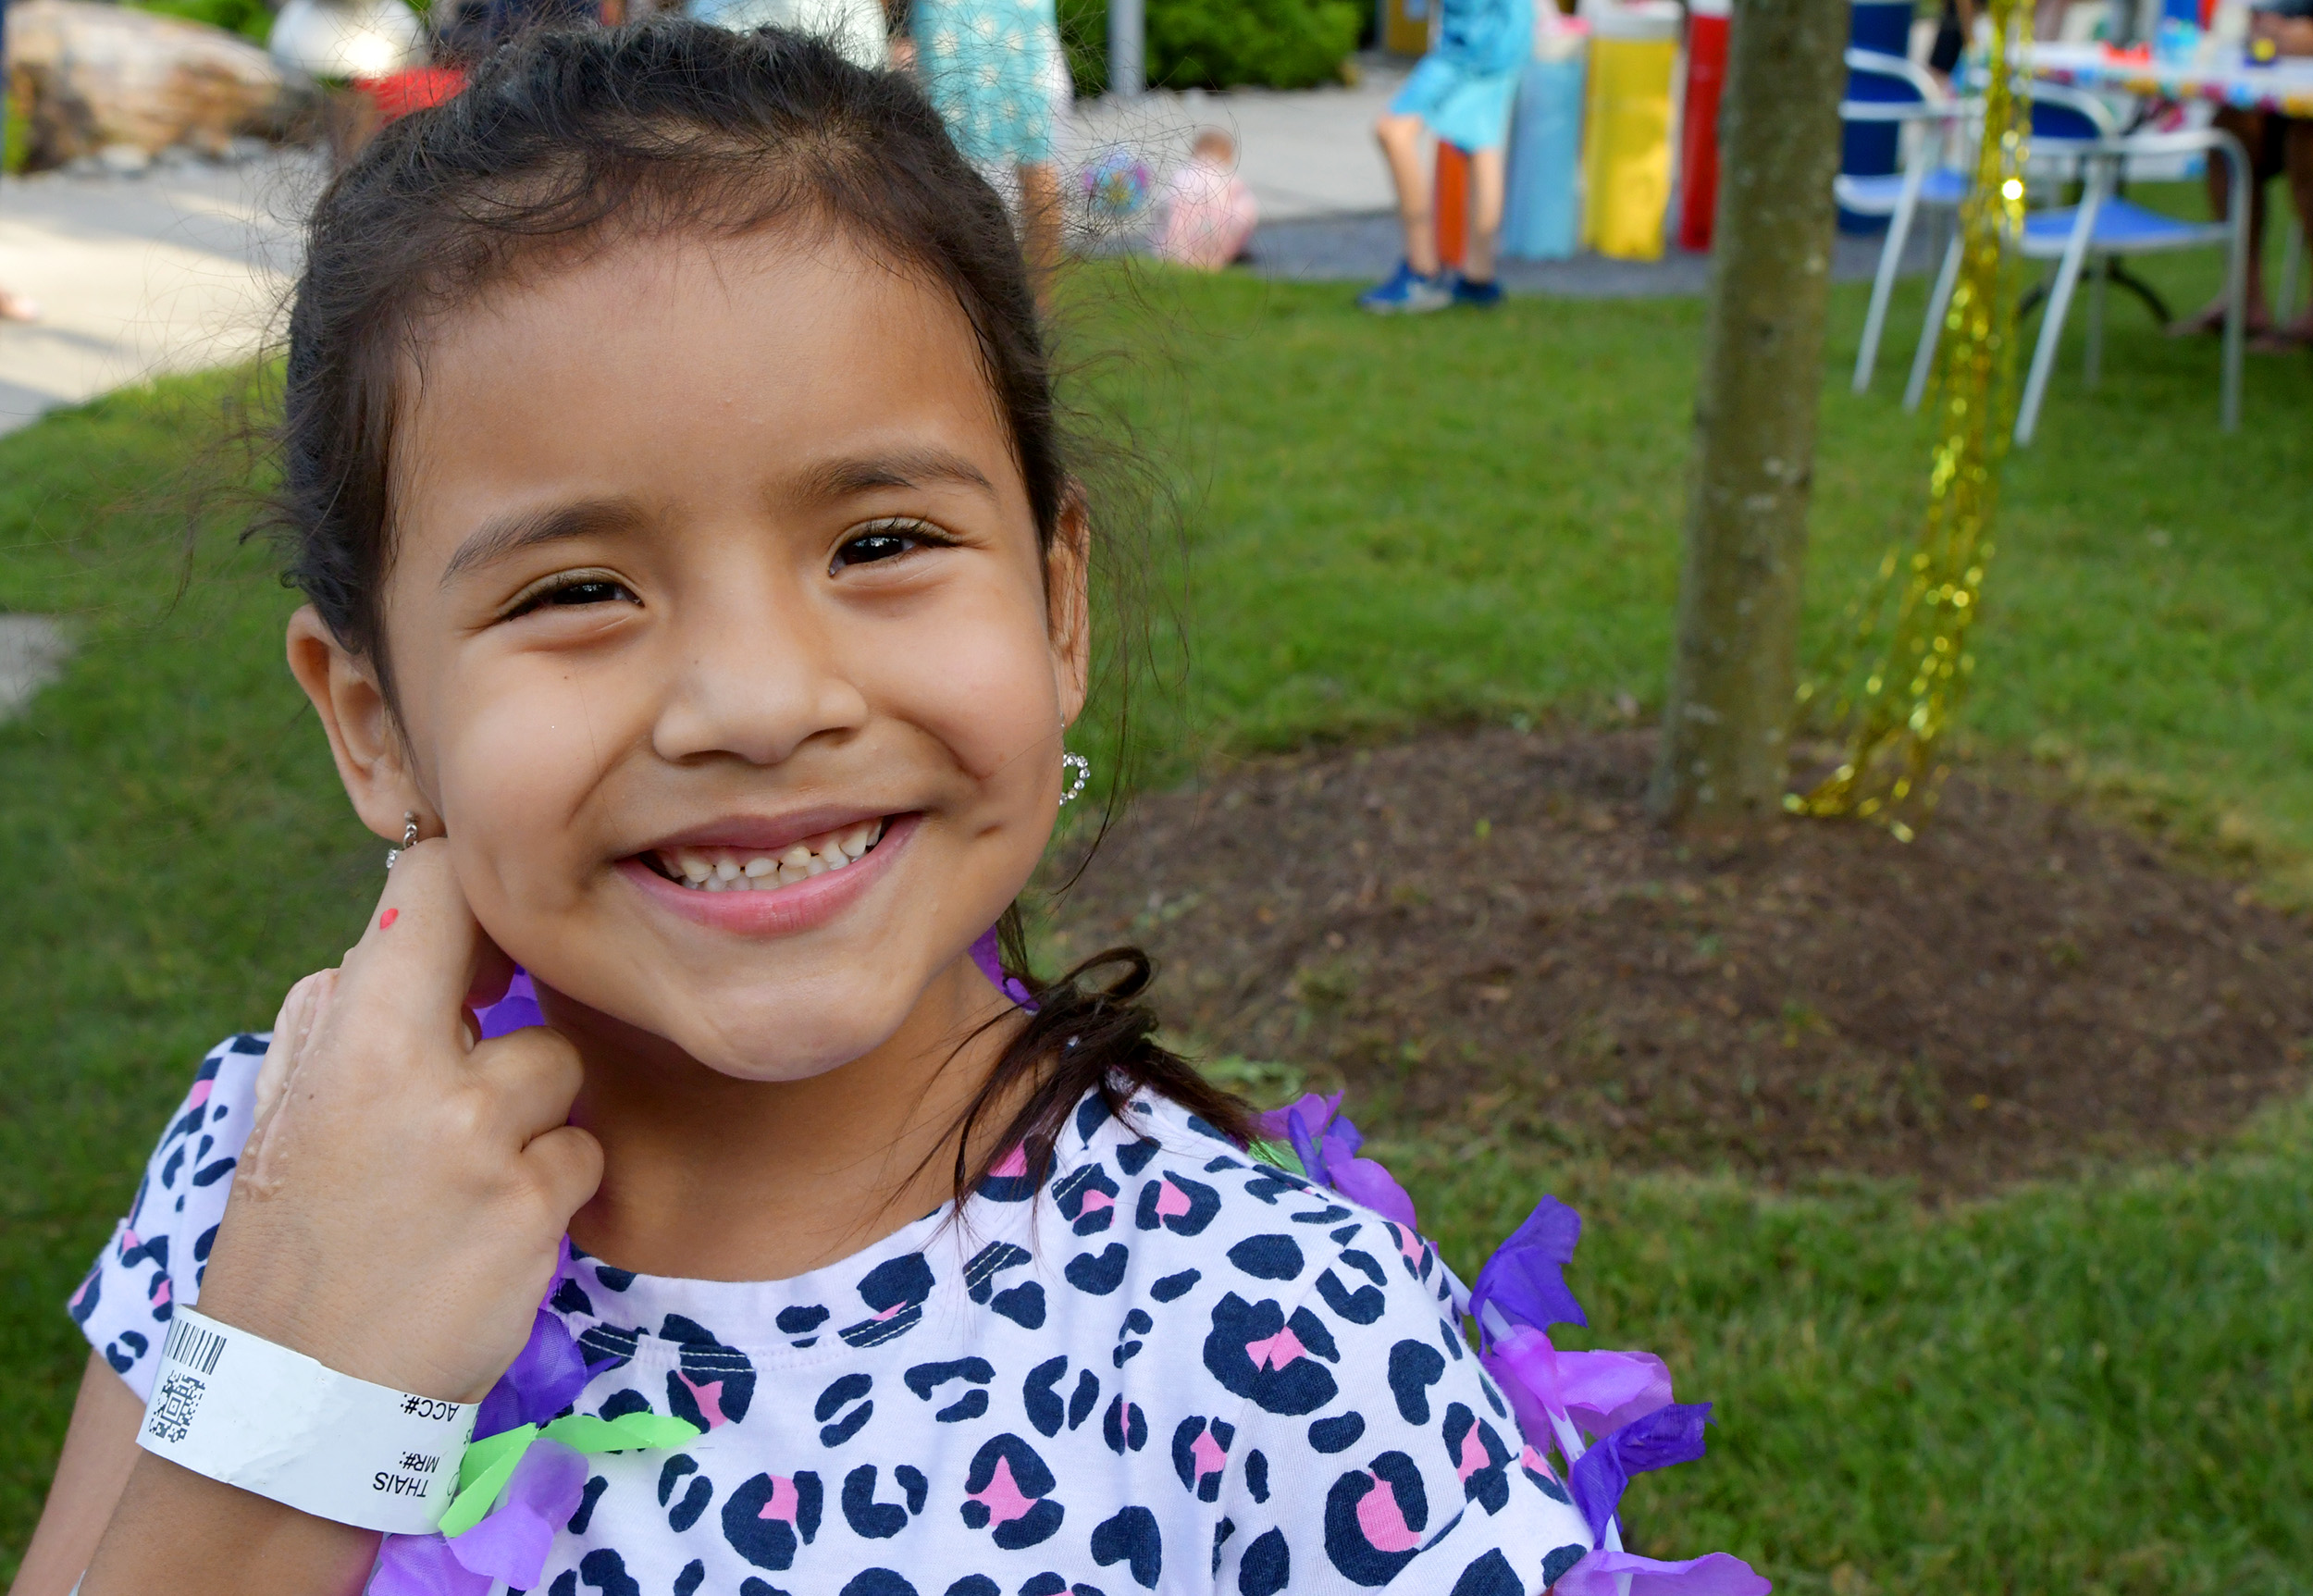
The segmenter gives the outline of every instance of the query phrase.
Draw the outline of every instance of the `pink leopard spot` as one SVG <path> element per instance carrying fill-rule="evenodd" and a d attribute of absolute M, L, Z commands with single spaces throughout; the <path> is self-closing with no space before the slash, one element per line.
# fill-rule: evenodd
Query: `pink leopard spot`
<path fill-rule="evenodd" d="M 1474 1423 L 1461 1441 L 1457 1462 L 1457 1479 L 1466 1483 L 1471 1475 L 1488 1466 L 1490 1460 L 1485 1448 L 1481 1442 L 1478 1427 Z"/>
<path fill-rule="evenodd" d="M 1084 1213 L 1110 1209 L 1114 1207 L 1114 1198 L 1109 1194 L 1095 1188 L 1088 1191 L 1084 1195 L 1080 1212 Z"/>
<path fill-rule="evenodd" d="M 759 1512 L 759 1518 L 777 1521 L 792 1525 L 796 1523 L 799 1499 L 794 1481 L 789 1477 L 771 1476 L 772 1491 L 770 1498 Z"/>
<path fill-rule="evenodd" d="M 1280 1369 L 1297 1359 L 1307 1355 L 1305 1347 L 1289 1326 L 1270 1337 L 1246 1343 L 1246 1355 L 1255 1369 Z"/>
<path fill-rule="evenodd" d="M 1409 1551 L 1420 1545 L 1420 1536 L 1407 1526 L 1390 1482 L 1375 1476 L 1375 1489 L 1360 1499 L 1356 1509 L 1359 1525 L 1367 1541 L 1378 1551 L 1393 1553 Z"/>
<path fill-rule="evenodd" d="M 142 1246 L 142 1243 L 133 1229 L 124 1229 L 120 1239 L 119 1249 L 120 1256 L 125 1260 L 129 1253 Z"/>
<path fill-rule="evenodd" d="M 1186 1215 L 1192 1211 L 1192 1204 L 1189 1198 L 1169 1181 L 1160 1181 L 1155 1211 L 1158 1219 Z"/>
<path fill-rule="evenodd" d="M 1208 1431 L 1200 1431 L 1192 1444 L 1191 1451 L 1195 1477 L 1221 1473 L 1226 1467 L 1226 1455 Z"/>
<path fill-rule="evenodd" d="M 171 1302 L 170 1282 L 166 1275 L 156 1276 L 152 1289 L 150 1301 L 156 1306 L 167 1305 Z"/>
<path fill-rule="evenodd" d="M 690 1392 L 710 1431 L 729 1422 L 721 1408 L 720 1402 L 723 1381 L 719 1379 L 702 1383 L 695 1381 L 684 1371 L 676 1369 L 676 1377 Z"/>
<path fill-rule="evenodd" d="M 1427 1255 L 1428 1249 L 1427 1244 L 1416 1231 L 1405 1227 L 1392 1226 L 1398 1238 L 1402 1256 L 1418 1270 Z"/>
<path fill-rule="evenodd" d="M 197 1107 L 205 1105 L 212 1093 L 215 1083 L 213 1079 L 198 1081 L 192 1088 L 187 1100 L 187 1107 Z"/>
<path fill-rule="evenodd" d="M 1554 1480 L 1558 1478 L 1547 1459 L 1529 1444 L 1525 1448 L 1520 1459 L 1521 1466 L 1540 1475 L 1545 1478 Z"/>
<path fill-rule="evenodd" d="M 989 1171 L 995 1178 L 1014 1179 L 1025 1176 L 1029 1170 L 1023 1144 L 1014 1145 Z"/>
<path fill-rule="evenodd" d="M 1022 1494 L 1015 1482 L 1008 1458 L 999 1457 L 990 1482 L 982 1491 L 970 1494 L 967 1499 L 981 1502 L 989 1511 L 991 1527 L 997 1527 L 1023 1516 L 1034 1507 L 1037 1500 Z"/>
<path fill-rule="evenodd" d="M 879 1311 L 874 1315 L 872 1322 L 884 1322 L 911 1307 L 919 1305 L 903 1302 Z"/>

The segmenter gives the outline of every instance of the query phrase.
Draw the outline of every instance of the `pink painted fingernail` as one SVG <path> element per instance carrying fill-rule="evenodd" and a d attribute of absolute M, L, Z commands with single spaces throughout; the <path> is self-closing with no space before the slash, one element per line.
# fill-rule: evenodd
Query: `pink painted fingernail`
<path fill-rule="evenodd" d="M 390 908 L 382 912 L 377 922 L 381 930 L 389 928 L 394 924 L 399 915 L 399 909 Z"/>

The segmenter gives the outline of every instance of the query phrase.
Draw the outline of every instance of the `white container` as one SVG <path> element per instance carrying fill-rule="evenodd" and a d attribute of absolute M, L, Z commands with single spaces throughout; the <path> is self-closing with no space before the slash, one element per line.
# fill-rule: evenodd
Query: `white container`
<path fill-rule="evenodd" d="M 268 38 L 268 54 L 285 70 L 325 81 L 381 77 L 424 63 L 427 56 L 424 24 L 404 0 L 287 0 L 276 19 Z"/>

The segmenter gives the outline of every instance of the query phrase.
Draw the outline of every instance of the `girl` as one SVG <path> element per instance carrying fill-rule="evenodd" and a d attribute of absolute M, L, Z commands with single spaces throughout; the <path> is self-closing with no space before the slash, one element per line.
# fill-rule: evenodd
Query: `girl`
<path fill-rule="evenodd" d="M 909 83 L 796 37 L 666 21 L 513 45 L 453 101 L 390 127 L 322 199 L 291 323 L 281 500 L 302 591 L 287 650 L 364 823 L 402 847 L 356 946 L 290 994 L 272 1036 L 234 1036 L 208 1055 L 123 1225 L 71 1305 L 94 1350 L 49 1504 L 16 1589 L 25 1596 L 381 1591 L 859 1596 L 1409 1590 L 1488 1596 L 1540 1591 L 1592 1540 L 1457 1334 L 1437 1256 L 1409 1228 L 1249 1157 L 1246 1111 L 1153 1042 L 1140 956 L 1119 952 L 1048 984 L 1023 975 L 1015 909 L 1063 801 L 1064 736 L 1085 702 L 1092 513 L 1063 456 L 1031 285 L 1005 212 Z M 486 1398 L 448 1537 L 360 1528 L 141 1451 L 202 1399 L 182 1381 L 144 1401 L 196 1316 L 428 1408 Z"/>

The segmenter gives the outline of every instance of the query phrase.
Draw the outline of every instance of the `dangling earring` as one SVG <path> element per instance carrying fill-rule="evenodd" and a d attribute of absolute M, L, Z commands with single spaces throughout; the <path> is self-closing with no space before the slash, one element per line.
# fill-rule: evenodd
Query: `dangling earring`
<path fill-rule="evenodd" d="M 1064 752 L 1062 758 L 1064 773 L 1072 774 L 1072 783 L 1061 796 L 1059 803 L 1064 806 L 1081 795 L 1090 781 L 1091 766 L 1087 757 L 1074 752 Z"/>
<path fill-rule="evenodd" d="M 399 847 L 390 848 L 387 853 L 385 868 L 389 872 L 393 869 L 402 852 L 414 847 L 419 835 L 418 821 L 414 811 L 406 811 L 402 839 Z"/>

